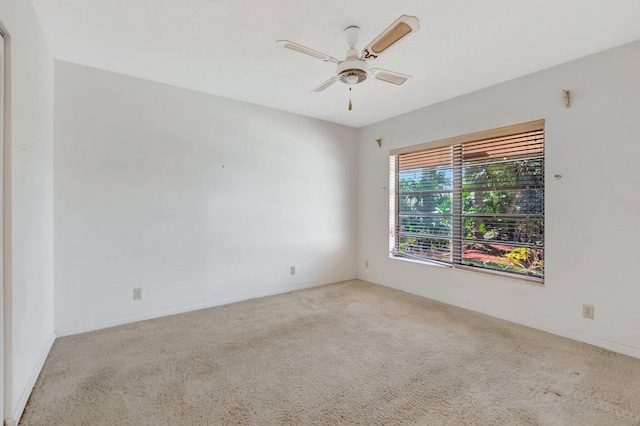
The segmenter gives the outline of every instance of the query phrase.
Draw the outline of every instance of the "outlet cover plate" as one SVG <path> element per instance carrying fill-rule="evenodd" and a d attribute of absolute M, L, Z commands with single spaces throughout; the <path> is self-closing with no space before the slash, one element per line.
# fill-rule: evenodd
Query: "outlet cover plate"
<path fill-rule="evenodd" d="M 134 288 L 133 291 L 133 300 L 142 300 L 142 288 Z"/>
<path fill-rule="evenodd" d="M 583 317 L 589 319 L 594 319 L 594 306 L 592 305 L 583 304 Z"/>

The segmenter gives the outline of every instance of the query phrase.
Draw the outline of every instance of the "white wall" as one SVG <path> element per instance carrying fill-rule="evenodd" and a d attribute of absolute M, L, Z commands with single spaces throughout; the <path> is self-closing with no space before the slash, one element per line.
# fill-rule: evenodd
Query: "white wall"
<path fill-rule="evenodd" d="M 10 367 L 7 376 L 10 391 L 5 394 L 5 415 L 19 418 L 46 355 L 53 341 L 53 150 L 53 60 L 30 2 L 22 0 L 2 0 L 0 4 L 0 20 L 10 36 L 10 88 L 11 98 L 10 141 L 12 156 L 5 161 L 5 219 L 10 221 L 10 232 L 4 233 L 10 242 L 9 250 L 5 250 L 5 255 L 10 256 L 9 264 L 5 264 L 13 276 L 4 283 L 11 288 L 5 295 L 5 308 L 13 320 L 8 323 L 7 360 Z"/>
<path fill-rule="evenodd" d="M 640 308 L 640 280 L 637 268 L 639 235 L 638 160 L 640 156 L 640 42 L 629 44 L 359 129 L 359 245 L 358 274 L 360 278 L 514 321 L 635 356 L 640 357 Z M 388 156 L 391 149 L 527 121 L 546 118 L 546 281 L 543 287 L 508 278 L 388 259 L 388 192 L 381 188 L 388 186 Z M 595 305 L 595 320 L 582 319 L 582 303 Z M 564 107 L 561 89 L 571 89 L 573 102 L 570 109 Z M 383 149 L 378 148 L 375 139 L 382 137 Z M 370 268 L 364 268 L 364 260 L 369 260 Z M 560 180 L 553 179 L 556 174 L 563 175 Z"/>
<path fill-rule="evenodd" d="M 355 129 L 178 88 L 64 62 L 55 61 L 55 275 L 56 331 L 67 334 L 140 319 L 303 287 L 356 278 L 357 143 Z M 132 288 L 143 287 L 143 301 L 132 301 Z M 296 275 L 290 275 L 290 266 L 296 266 Z"/>

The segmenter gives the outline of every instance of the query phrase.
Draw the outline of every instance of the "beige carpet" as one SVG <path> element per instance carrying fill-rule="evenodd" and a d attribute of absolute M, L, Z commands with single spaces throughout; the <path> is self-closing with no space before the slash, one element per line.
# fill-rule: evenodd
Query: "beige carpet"
<path fill-rule="evenodd" d="M 328 425 L 349 424 L 372 425 L 507 425 L 530 424 L 555 425 L 640 425 L 640 360 L 361 281 L 351 281 L 57 339 L 25 410 L 20 425 L 290 425 Z"/>

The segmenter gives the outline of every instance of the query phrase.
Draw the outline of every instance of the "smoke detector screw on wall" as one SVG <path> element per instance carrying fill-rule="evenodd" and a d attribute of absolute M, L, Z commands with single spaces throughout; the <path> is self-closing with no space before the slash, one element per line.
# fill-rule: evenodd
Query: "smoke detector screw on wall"
<path fill-rule="evenodd" d="M 563 89 L 563 98 L 566 109 L 571 107 L 571 91 L 569 90 Z"/>

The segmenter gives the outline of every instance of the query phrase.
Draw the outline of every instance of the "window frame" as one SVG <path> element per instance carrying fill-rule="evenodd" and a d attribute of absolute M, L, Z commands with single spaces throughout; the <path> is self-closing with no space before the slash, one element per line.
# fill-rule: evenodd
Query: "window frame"
<path fill-rule="evenodd" d="M 389 255 L 391 259 L 399 260 L 476 272 L 512 278 L 538 284 L 544 284 L 545 277 L 539 277 L 475 266 L 470 266 L 458 263 L 453 259 L 449 262 L 426 258 L 416 258 L 408 256 L 401 256 L 394 253 L 397 243 L 398 236 L 396 232 L 396 224 L 399 220 L 400 212 L 399 192 L 400 178 L 398 159 L 400 155 L 415 153 L 436 148 L 460 146 L 466 143 L 482 141 L 488 139 L 506 137 L 518 134 L 545 130 L 545 119 L 532 121 L 438 140 L 390 150 L 389 155 Z M 454 245 L 459 244 L 464 240 L 462 224 L 454 220 L 452 224 L 451 238 L 452 254 L 454 254 L 456 249 Z M 544 161 L 546 156 L 543 139 L 542 167 L 543 177 L 542 222 L 545 218 L 544 206 L 546 175 Z M 459 200 L 453 200 L 451 213 L 455 219 L 456 214 L 462 215 L 462 212 L 455 211 L 457 205 L 458 210 L 463 204 Z M 452 194 L 461 193 L 455 190 L 456 185 L 462 186 L 462 178 L 458 176 L 459 181 L 453 180 L 452 185 Z M 458 253 L 462 252 L 462 248 L 458 248 Z M 545 246 L 543 245 L 542 249 L 545 254 Z M 454 166 L 452 170 L 457 170 Z"/>

